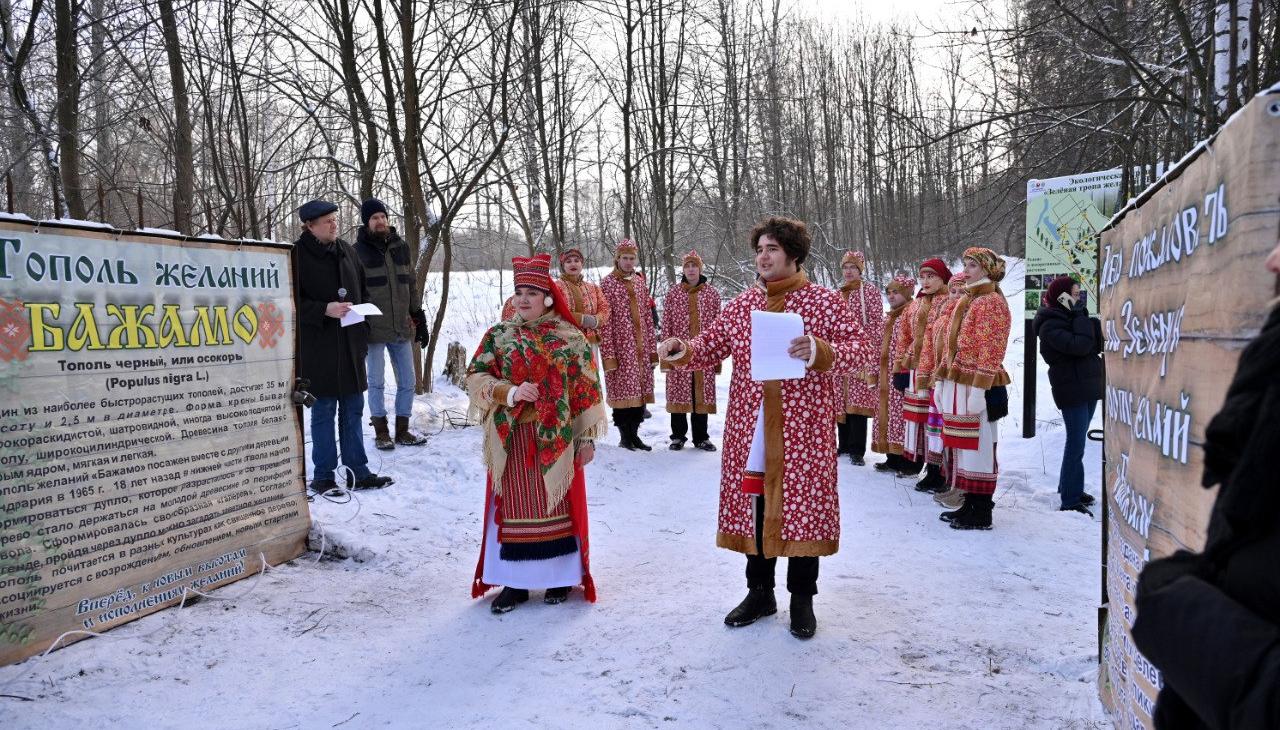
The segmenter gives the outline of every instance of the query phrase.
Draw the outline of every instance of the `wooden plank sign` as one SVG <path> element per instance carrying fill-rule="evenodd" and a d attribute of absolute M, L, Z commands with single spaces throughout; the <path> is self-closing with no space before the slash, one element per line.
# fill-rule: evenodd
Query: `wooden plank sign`
<path fill-rule="evenodd" d="M 1147 562 L 1182 549 L 1201 550 L 1215 491 L 1202 489 L 1204 427 L 1221 406 L 1242 349 L 1261 329 L 1277 280 L 1261 265 L 1280 237 L 1280 93 L 1256 97 L 1196 154 L 1183 161 L 1163 181 L 1116 216 L 1101 236 L 1101 313 L 1106 342 L 1105 485 L 1107 494 L 1106 603 L 1099 684 L 1101 696 L 1119 728 L 1149 728 L 1162 676 L 1134 646 L 1129 632 L 1135 618 L 1134 597 L 1138 574 Z"/>

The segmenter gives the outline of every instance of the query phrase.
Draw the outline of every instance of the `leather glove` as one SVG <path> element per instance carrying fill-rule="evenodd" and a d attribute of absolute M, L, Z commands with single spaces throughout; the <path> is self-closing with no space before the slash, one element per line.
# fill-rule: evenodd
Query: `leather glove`
<path fill-rule="evenodd" d="M 424 310 L 416 310 L 411 313 L 411 317 L 414 323 L 415 329 L 413 340 L 417 342 L 424 348 L 428 347 L 430 334 L 427 327 Z"/>

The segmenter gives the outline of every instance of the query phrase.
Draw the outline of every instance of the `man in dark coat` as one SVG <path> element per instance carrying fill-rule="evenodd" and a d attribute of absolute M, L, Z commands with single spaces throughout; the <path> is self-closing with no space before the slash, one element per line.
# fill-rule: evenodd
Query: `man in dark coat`
<path fill-rule="evenodd" d="M 308 389 L 317 399 L 311 410 L 313 480 L 310 486 L 318 495 L 336 489 L 335 472 L 339 460 L 333 425 L 337 419 L 342 462 L 352 473 L 355 488 L 381 488 L 393 482 L 390 478 L 377 476 L 368 469 L 362 434 L 363 393 L 367 387 L 365 367 L 368 331 L 367 322 L 342 327 L 340 321 L 353 305 L 367 301 L 363 272 L 352 246 L 338 238 L 337 206 L 329 202 L 316 200 L 303 205 L 298 212 L 304 228 L 292 251 L 295 277 L 294 294 L 299 336 L 299 376 L 309 381 Z"/>
<path fill-rule="evenodd" d="M 1101 331 L 1099 320 L 1089 317 L 1080 292 L 1080 284 L 1063 275 L 1051 282 L 1047 304 L 1038 311 L 1032 326 L 1040 343 L 1040 354 L 1049 366 L 1049 378 L 1055 403 L 1062 413 L 1067 437 L 1059 477 L 1060 510 L 1092 514 L 1088 508 L 1096 500 L 1084 491 L 1084 467 L 1083 460 L 1088 428 L 1104 389 Z"/>
<path fill-rule="evenodd" d="M 363 267 L 368 300 L 377 306 L 383 314 L 369 319 L 369 344 L 367 360 L 368 398 L 376 449 L 389 450 L 397 445 L 422 445 L 426 438 L 410 430 L 409 423 L 413 404 L 415 380 L 412 345 L 415 340 L 425 348 L 429 342 L 424 312 L 419 302 L 413 301 L 412 290 L 413 276 L 408 245 L 389 224 L 385 205 L 375 197 L 361 203 L 361 226 L 357 232 L 355 250 Z M 394 441 L 389 431 L 384 395 L 384 378 L 386 355 L 390 356 L 396 382 Z"/>
<path fill-rule="evenodd" d="M 1206 728 L 1280 728 L 1280 571 L 1275 564 L 1280 552 L 1280 489 L 1274 463 L 1280 446 L 1280 307 L 1273 307 L 1259 336 L 1244 350 L 1222 409 L 1206 426 L 1203 487 L 1221 486 L 1210 517 L 1205 550 L 1200 555 L 1183 551 L 1148 564 L 1140 576 L 1136 598 L 1137 618 L 1131 632 L 1138 648 L 1162 672 L 1163 684 L 1153 716 L 1157 729 Z M 1268 261 L 1268 267 L 1280 274 L 1279 246 Z"/>

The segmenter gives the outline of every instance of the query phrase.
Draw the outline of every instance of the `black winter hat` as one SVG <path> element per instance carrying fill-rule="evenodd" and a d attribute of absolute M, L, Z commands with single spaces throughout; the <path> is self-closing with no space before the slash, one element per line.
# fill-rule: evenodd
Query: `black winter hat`
<path fill-rule="evenodd" d="M 383 202 L 375 198 L 371 198 L 364 201 L 361 206 L 360 213 L 362 224 L 367 225 L 371 217 L 375 214 L 380 213 L 387 214 L 387 210 Z"/>
<path fill-rule="evenodd" d="M 313 200 L 301 206 L 298 211 L 300 220 L 305 223 L 323 216 L 338 210 L 337 205 L 331 202 L 322 200 Z"/>

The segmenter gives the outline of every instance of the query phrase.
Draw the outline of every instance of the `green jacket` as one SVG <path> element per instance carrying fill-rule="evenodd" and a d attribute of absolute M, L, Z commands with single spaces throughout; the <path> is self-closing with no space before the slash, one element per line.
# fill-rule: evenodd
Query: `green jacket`
<path fill-rule="evenodd" d="M 392 227 L 384 240 L 378 240 L 368 234 L 366 225 L 358 228 L 355 249 L 364 270 L 368 299 L 382 311 L 383 315 L 369 317 L 369 342 L 382 343 L 413 339 L 410 317 L 416 313 L 420 316 L 422 311 L 421 303 L 414 300 L 412 294 L 414 273 L 410 265 L 410 254 L 408 245 Z"/>

